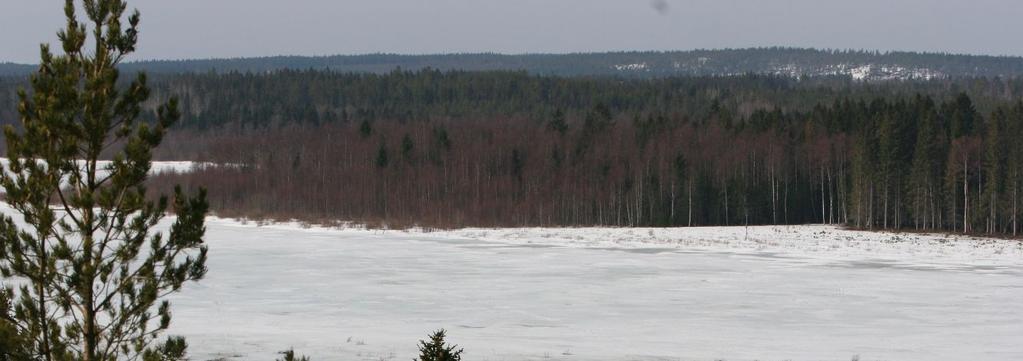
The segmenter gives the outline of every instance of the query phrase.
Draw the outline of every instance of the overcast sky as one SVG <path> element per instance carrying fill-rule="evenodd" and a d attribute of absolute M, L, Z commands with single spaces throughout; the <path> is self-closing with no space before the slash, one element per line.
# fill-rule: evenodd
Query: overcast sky
<path fill-rule="evenodd" d="M 246 0 L 129 0 L 129 6 L 138 8 L 143 14 L 140 50 L 133 59 L 169 59 L 285 55 L 320 55 L 383 52 L 412 54 L 457 52 L 554 53 L 618 50 L 682 50 L 700 48 L 779 46 L 855 49 L 935 51 L 998 55 L 1023 55 L 1023 0 Z M 37 62 L 39 43 L 55 40 L 55 31 L 63 24 L 62 0 L 1 0 L 0 11 L 0 61 Z"/>

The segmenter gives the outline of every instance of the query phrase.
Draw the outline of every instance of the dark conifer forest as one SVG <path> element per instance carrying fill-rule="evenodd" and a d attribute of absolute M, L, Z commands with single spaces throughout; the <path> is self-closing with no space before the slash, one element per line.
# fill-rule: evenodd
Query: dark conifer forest
<path fill-rule="evenodd" d="M 1017 236 L 1020 230 L 1023 140 L 1023 80 L 991 78 L 966 78 L 923 81 L 858 82 L 846 77 L 794 78 L 764 75 L 630 79 L 610 77 L 548 77 L 518 72 L 402 71 L 380 74 L 285 70 L 266 74 L 218 73 L 157 76 L 153 81 L 155 103 L 172 93 L 181 96 L 182 128 L 170 134 L 156 155 L 164 159 L 202 160 L 228 165 L 205 168 L 190 174 L 158 176 L 150 182 L 157 188 L 176 183 L 208 186 L 211 206 L 219 215 L 318 222 L 353 221 L 390 226 L 698 226 L 828 223 L 867 229 L 905 229 Z M 1 100 L 8 102 L 18 81 L 7 79 Z M 9 104 L 0 102 L 0 114 L 9 119 Z"/>

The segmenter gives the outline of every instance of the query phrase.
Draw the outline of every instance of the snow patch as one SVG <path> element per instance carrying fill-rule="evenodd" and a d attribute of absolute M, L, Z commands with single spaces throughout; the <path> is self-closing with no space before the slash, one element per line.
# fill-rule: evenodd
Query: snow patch
<path fill-rule="evenodd" d="M 206 167 L 217 166 L 217 164 L 208 162 L 180 161 L 153 161 L 150 170 L 150 174 L 173 173 L 188 173 L 199 167 Z M 97 167 L 102 173 L 113 163 L 110 161 L 97 161 Z M 9 170 L 10 159 L 0 157 L 0 166 L 5 172 Z M 79 166 L 84 169 L 86 163 L 79 161 Z"/>
<path fill-rule="evenodd" d="M 620 71 L 641 71 L 648 70 L 649 67 L 647 63 L 622 64 L 612 66 L 617 70 Z"/>
<path fill-rule="evenodd" d="M 868 64 L 851 69 L 849 72 L 853 79 L 861 81 L 865 80 L 872 72 L 873 66 Z"/>

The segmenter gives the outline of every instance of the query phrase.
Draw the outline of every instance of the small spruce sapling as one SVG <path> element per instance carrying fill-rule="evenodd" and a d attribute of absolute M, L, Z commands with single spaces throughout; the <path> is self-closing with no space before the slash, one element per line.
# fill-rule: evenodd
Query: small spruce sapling
<path fill-rule="evenodd" d="M 463 350 L 456 345 L 448 345 L 445 343 L 446 331 L 443 328 L 430 335 L 430 341 L 421 340 L 419 347 L 420 355 L 417 361 L 460 361 Z"/>
<path fill-rule="evenodd" d="M 296 356 L 294 349 L 290 349 L 279 353 L 284 356 L 280 359 L 275 360 L 277 361 L 310 361 L 310 358 L 306 356 Z"/>

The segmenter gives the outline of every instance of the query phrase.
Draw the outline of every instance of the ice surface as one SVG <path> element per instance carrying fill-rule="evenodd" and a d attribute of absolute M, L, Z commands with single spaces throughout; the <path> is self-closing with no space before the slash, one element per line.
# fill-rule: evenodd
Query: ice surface
<path fill-rule="evenodd" d="M 295 225 L 258 226 L 214 218 L 208 225 L 210 275 L 173 298 L 174 321 L 171 332 L 189 337 L 193 359 L 274 360 L 277 351 L 292 347 L 316 360 L 412 360 L 416 342 L 437 328 L 448 328 L 450 340 L 466 348 L 466 360 L 849 360 L 858 354 L 861 360 L 1023 360 L 1023 307 L 1023 259 L 1018 241 L 959 239 L 937 235 L 901 235 L 847 231 L 827 226 L 667 229 L 475 229 L 433 233 L 305 228 Z"/>
<path fill-rule="evenodd" d="M 602 248 L 646 248 L 657 247 L 693 251 L 725 252 L 749 254 L 774 254 L 800 258 L 809 263 L 829 263 L 837 260 L 854 261 L 881 259 L 896 265 L 919 267 L 955 268 L 994 267 L 1023 265 L 1023 247 L 1020 242 L 949 235 L 854 231 L 826 225 L 803 225 L 797 226 L 658 228 L 559 228 L 465 229 L 437 234 L 444 236 L 459 237 L 519 244 L 531 244 L 535 243 L 573 247 Z"/>

